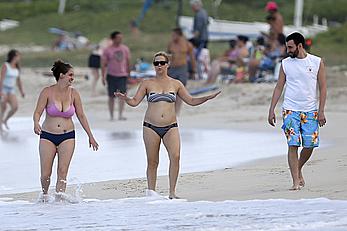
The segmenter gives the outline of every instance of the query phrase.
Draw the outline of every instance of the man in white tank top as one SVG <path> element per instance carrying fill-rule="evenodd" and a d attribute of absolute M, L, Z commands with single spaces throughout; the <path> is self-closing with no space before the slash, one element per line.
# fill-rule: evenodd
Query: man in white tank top
<path fill-rule="evenodd" d="M 327 92 L 326 83 L 325 67 L 321 58 L 308 53 L 304 50 L 305 39 L 300 33 L 295 32 L 286 37 L 286 46 L 289 57 L 283 60 L 281 65 L 279 78 L 276 86 L 274 90 L 268 116 L 268 121 L 270 125 L 275 126 L 276 119 L 274 110 L 283 90 L 284 86 L 286 85 L 284 96 L 283 109 L 283 124 L 282 128 L 286 136 L 288 145 L 288 161 L 293 182 L 292 190 L 297 190 L 304 186 L 305 182 L 301 170 L 310 157 L 314 148 L 319 146 L 319 127 L 326 125 L 326 119 L 324 113 Z M 298 158 L 298 147 L 303 147 L 300 153 L 300 158 Z M 319 103 L 318 105 L 317 89 L 319 89 Z"/>

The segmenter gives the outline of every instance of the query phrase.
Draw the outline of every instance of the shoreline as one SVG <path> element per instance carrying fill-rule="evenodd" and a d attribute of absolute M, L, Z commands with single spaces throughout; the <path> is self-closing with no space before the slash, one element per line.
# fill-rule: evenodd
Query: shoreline
<path fill-rule="evenodd" d="M 286 154 L 245 163 L 232 168 L 210 171 L 180 174 L 177 185 L 177 195 L 190 201 L 207 200 L 211 201 L 234 200 L 267 199 L 295 199 L 325 197 L 331 199 L 347 200 L 347 156 L 346 141 L 347 137 L 345 119 L 347 115 L 346 95 L 347 86 L 346 75 L 337 73 L 330 70 L 328 74 L 328 95 L 326 111 L 327 123 L 321 130 L 321 141 L 326 142 L 332 141 L 333 145 L 315 150 L 313 155 L 303 170 L 306 185 L 302 190 L 290 191 L 291 183 L 291 177 L 288 167 Z M 275 84 L 232 84 L 230 85 L 221 85 L 222 94 L 213 101 L 197 107 L 191 107 L 183 105 L 181 114 L 178 118 L 179 126 L 185 129 L 195 128 L 214 129 L 238 129 L 244 131 L 272 132 L 285 139 L 281 129 L 280 104 L 276 108 L 277 122 L 276 128 L 272 128 L 267 122 L 268 105 Z M 73 86 L 80 91 L 85 111 L 92 129 L 107 129 L 111 131 L 121 131 L 141 128 L 144 113 L 146 106 L 144 102 L 136 108 L 127 107 L 125 111 L 126 121 L 109 121 L 105 93 L 105 89 L 99 84 L 97 88 L 98 97 L 90 97 L 90 82 L 82 79 L 77 79 Z M 84 198 L 110 199 L 143 196 L 147 181 L 143 178 L 128 180 L 115 180 L 83 184 L 83 192 Z M 27 95 L 25 99 L 18 98 L 20 107 L 18 113 L 14 116 L 31 116 L 38 93 L 41 88 L 55 82 L 47 77 L 37 76 L 37 72 L 28 69 L 23 72 L 23 80 Z M 37 200 L 38 192 L 0 195 L 0 198 L 10 197 L 16 200 Z M 159 176 L 157 191 L 163 195 L 168 195 L 168 176 Z M 272 145 L 259 137 L 259 145 Z M 136 87 L 129 89 L 129 95 L 133 95 Z M 190 87 L 197 86 L 198 82 L 189 82 Z M 283 153 L 287 152 L 287 147 L 283 146 Z"/>
<path fill-rule="evenodd" d="M 315 150 L 313 155 L 305 167 L 303 172 L 307 185 L 298 191 L 293 191 L 289 190 L 291 183 L 290 173 L 288 168 L 286 155 L 259 159 L 240 164 L 234 167 L 217 170 L 180 174 L 177 185 L 177 195 L 189 201 L 199 201 L 203 200 L 214 201 L 237 200 L 268 199 L 303 199 L 324 197 L 330 199 L 339 200 L 343 200 L 347 199 L 347 193 L 345 184 L 347 181 L 346 166 L 347 154 L 343 148 L 344 136 L 335 137 L 339 128 L 338 123 L 334 123 L 330 127 L 326 127 L 322 133 L 323 139 L 333 135 L 334 144 Z M 112 180 L 82 184 L 82 195 L 84 199 L 116 199 L 145 196 L 145 190 L 147 187 L 145 178 L 134 178 L 136 179 L 118 180 Z M 13 200 L 20 200 L 35 201 L 38 197 L 39 191 L 9 194 L 0 195 L 0 198 L 13 198 Z M 168 195 L 168 175 L 158 176 L 157 187 L 157 192 L 164 196 Z M 252 123 L 247 126 L 238 124 L 229 124 L 229 128 L 237 129 L 240 126 L 247 130 L 257 125 L 256 130 L 263 130 L 261 122 Z M 329 117 L 337 122 L 342 122 L 345 113 L 337 113 L 333 114 L 327 113 Z M 67 193 L 72 194 L 76 187 L 75 185 L 68 185 Z"/>

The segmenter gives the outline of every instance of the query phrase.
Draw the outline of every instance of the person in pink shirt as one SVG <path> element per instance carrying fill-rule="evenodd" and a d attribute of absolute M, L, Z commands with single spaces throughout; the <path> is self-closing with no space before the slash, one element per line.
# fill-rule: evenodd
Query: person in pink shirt
<path fill-rule="evenodd" d="M 103 85 L 107 85 L 109 99 L 108 100 L 108 104 L 110 115 L 110 119 L 113 120 L 114 104 L 114 93 L 117 92 L 126 93 L 127 87 L 126 88 L 127 78 L 130 73 L 130 50 L 126 45 L 122 44 L 122 40 L 123 36 L 121 32 L 117 31 L 111 33 L 110 37 L 112 40 L 112 45 L 105 49 L 102 58 L 102 79 Z M 119 99 L 119 120 L 123 120 L 127 119 L 123 116 L 124 104 L 125 106 L 124 100 Z"/>

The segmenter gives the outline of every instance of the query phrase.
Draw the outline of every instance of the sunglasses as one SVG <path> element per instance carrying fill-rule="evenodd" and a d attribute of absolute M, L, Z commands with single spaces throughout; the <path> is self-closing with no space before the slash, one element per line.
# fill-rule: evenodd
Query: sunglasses
<path fill-rule="evenodd" d="M 159 64 L 162 66 L 168 63 L 167 61 L 154 61 L 153 64 L 155 66 L 159 66 Z"/>

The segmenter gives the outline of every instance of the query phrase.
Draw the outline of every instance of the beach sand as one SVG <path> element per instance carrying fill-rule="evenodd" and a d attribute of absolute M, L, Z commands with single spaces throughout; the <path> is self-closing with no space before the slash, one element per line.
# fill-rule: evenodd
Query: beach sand
<path fill-rule="evenodd" d="M 347 199 L 347 146 L 346 142 L 347 134 L 347 126 L 345 121 L 347 117 L 347 73 L 335 68 L 328 68 L 327 72 L 328 86 L 328 97 L 326 109 L 327 125 L 321 129 L 321 142 L 325 144 L 323 148 L 316 149 L 303 171 L 307 186 L 298 191 L 289 191 L 292 183 L 287 161 L 287 147 L 283 146 L 283 156 L 258 160 L 230 168 L 205 172 L 182 174 L 178 178 L 177 195 L 190 201 L 205 200 L 213 201 L 263 199 L 272 199 L 276 198 L 295 199 L 325 197 L 331 199 Z M 280 128 L 282 124 L 280 102 L 276 109 L 277 121 L 277 126 L 273 128 L 267 124 L 267 112 L 275 83 L 248 84 L 221 85 L 222 94 L 214 100 L 196 107 L 183 106 L 181 114 L 178 119 L 180 127 L 187 129 L 191 128 L 236 129 L 244 131 L 258 131 L 275 133 L 285 138 Z M 106 91 L 101 85 L 97 87 L 99 95 L 95 97 L 90 96 L 90 81 L 85 80 L 84 75 L 88 74 L 88 70 L 83 68 L 76 68 L 75 71 L 78 75 L 74 84 L 81 94 L 84 107 L 92 129 L 125 130 L 140 129 L 146 107 L 145 100 L 136 108 L 127 107 L 125 113 L 127 121 L 109 121 L 108 112 L 106 102 Z M 108 199 L 143 196 L 145 195 L 146 179 L 130 179 L 99 182 L 83 184 L 83 197 L 87 198 Z M 23 81 L 27 96 L 23 99 L 19 99 L 20 107 L 16 116 L 31 116 L 39 93 L 42 88 L 55 82 L 54 78 L 41 75 L 44 69 L 23 69 Z M 16 199 L 34 201 L 37 197 L 39 192 L 28 192 L 1 196 Z M 168 176 L 159 176 L 157 191 L 164 195 L 168 195 Z M 272 145 L 268 141 L 259 136 L 259 145 Z M 200 82 L 190 82 L 187 88 L 193 88 L 203 84 Z M 134 94 L 136 87 L 132 87 L 129 91 L 130 96 Z M 71 190 L 75 187 L 69 186 Z"/>

